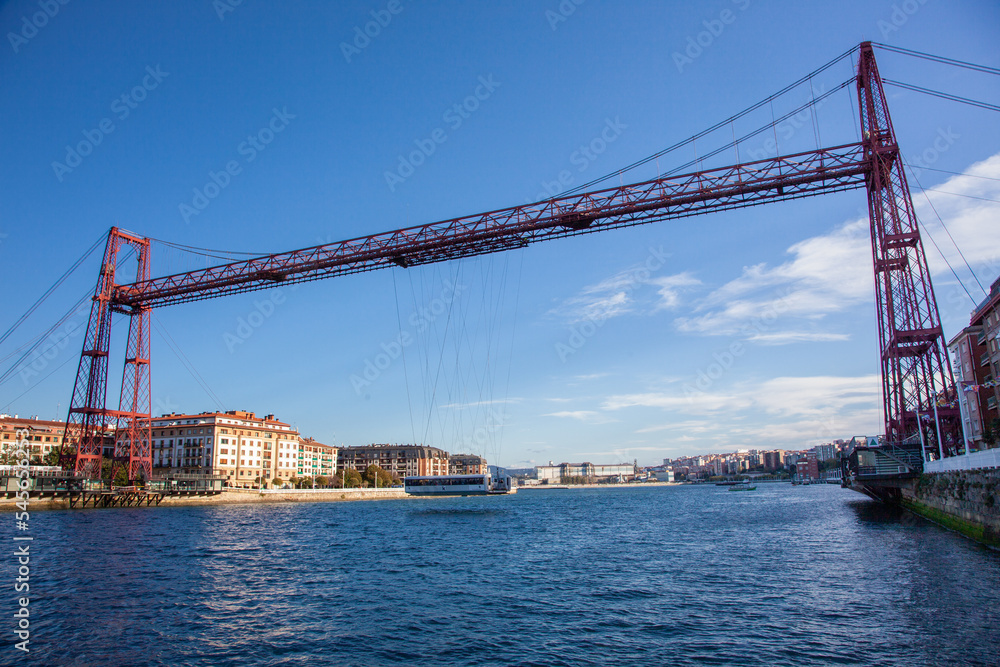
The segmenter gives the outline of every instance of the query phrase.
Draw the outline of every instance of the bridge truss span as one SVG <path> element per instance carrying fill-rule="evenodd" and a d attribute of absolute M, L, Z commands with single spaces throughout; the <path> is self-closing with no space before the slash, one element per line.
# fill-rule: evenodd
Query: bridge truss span
<path fill-rule="evenodd" d="M 663 178 L 488 212 L 279 254 L 270 255 L 189 272 L 117 286 L 112 299 L 119 308 L 158 307 L 269 288 L 278 283 L 290 284 L 399 266 L 409 267 L 519 248 L 541 241 L 766 203 L 864 187 L 868 164 L 861 142 L 775 158 Z"/>

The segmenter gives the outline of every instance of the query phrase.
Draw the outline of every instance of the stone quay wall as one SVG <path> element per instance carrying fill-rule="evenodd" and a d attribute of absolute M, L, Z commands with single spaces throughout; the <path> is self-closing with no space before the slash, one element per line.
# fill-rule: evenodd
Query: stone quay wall
<path fill-rule="evenodd" d="M 948 528 L 955 530 L 989 546 L 1000 548 L 1000 469 L 964 470 L 924 474 L 910 487 L 902 489 L 901 505 Z"/>

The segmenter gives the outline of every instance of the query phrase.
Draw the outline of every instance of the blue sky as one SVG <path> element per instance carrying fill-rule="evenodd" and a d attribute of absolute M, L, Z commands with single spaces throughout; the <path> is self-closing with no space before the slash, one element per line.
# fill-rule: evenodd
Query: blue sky
<path fill-rule="evenodd" d="M 93 3 L 18 1 L 0 3 L 0 117 L 2 309 L 8 327 L 112 224 L 170 243 L 236 252 L 278 252 L 518 204 L 603 176 L 695 133 L 780 89 L 865 39 L 998 67 L 999 6 L 990 2 L 652 2 L 411 3 L 407 2 L 263 2 Z M 657 462 L 667 456 L 750 447 L 794 447 L 879 430 L 879 386 L 865 194 L 853 192 L 562 240 L 503 255 L 343 278 L 157 310 L 153 342 L 153 412 L 243 409 L 275 414 L 321 441 L 337 444 L 419 441 L 513 465 L 565 460 Z M 999 275 L 1000 134 L 995 113 L 896 89 L 888 90 L 899 143 L 930 198 L 985 286 Z M 0 388 L 0 412 L 65 417 L 86 318 L 78 315 Z M 846 90 L 831 96 L 816 111 L 740 146 L 742 157 L 783 153 L 856 140 L 855 102 Z M 882 51 L 876 53 L 884 77 L 991 102 L 1000 102 L 998 78 Z M 3 358 L 56 322 L 96 282 L 96 253 L 1 347 Z M 770 108 L 622 178 L 641 181 L 693 159 L 770 120 Z M 925 238 L 946 331 L 951 337 L 974 305 Z M 774 103 L 779 116 L 851 77 L 853 61 L 842 62 Z M 975 299 L 982 295 L 922 194 L 914 193 L 919 216 Z M 157 275 L 207 266 L 206 260 L 155 242 L 152 268 Z M 116 406 L 122 354 L 112 360 L 108 405 Z M 86 156 L 67 155 L 80 141 L 95 144 Z M 709 164 L 733 163 L 735 151 Z M 116 350 L 127 331 L 115 327 Z"/>

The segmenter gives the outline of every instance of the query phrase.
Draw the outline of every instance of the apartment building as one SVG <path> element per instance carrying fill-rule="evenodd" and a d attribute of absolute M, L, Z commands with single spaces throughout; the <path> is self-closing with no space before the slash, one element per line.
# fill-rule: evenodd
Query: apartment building
<path fill-rule="evenodd" d="M 440 475 L 449 475 L 449 453 L 436 447 L 410 445 L 374 444 L 369 446 L 344 447 L 339 450 L 336 462 L 338 473 L 350 468 L 364 473 L 368 466 L 374 464 L 402 479 L 407 476 Z"/>
<path fill-rule="evenodd" d="M 331 477 L 336 473 L 338 453 L 337 448 L 317 442 L 311 438 L 299 440 L 297 477 L 316 477 L 320 476 Z"/>
<path fill-rule="evenodd" d="M 984 423 L 982 411 L 992 393 L 989 388 L 975 389 L 984 384 L 990 374 L 990 366 L 982 366 L 981 359 L 986 352 L 986 341 L 982 326 L 969 326 L 952 338 L 948 345 L 952 360 L 952 367 L 956 382 L 960 389 L 958 396 L 965 437 L 970 441 L 972 449 L 982 449 L 982 444 Z"/>
<path fill-rule="evenodd" d="M 26 431 L 25 439 L 30 443 L 30 464 L 41 464 L 47 455 L 54 451 L 58 452 L 66 431 L 66 423 L 62 421 L 41 420 L 36 417 L 22 418 L 17 415 L 0 414 L 0 454 L 6 454 L 17 440 L 17 431 Z M 104 450 L 113 455 L 113 439 L 109 434 L 106 439 L 107 443 Z M 71 429 L 71 435 L 76 430 Z"/>
<path fill-rule="evenodd" d="M 298 475 L 299 469 L 300 435 L 294 428 L 270 415 L 258 417 L 252 412 L 234 410 L 225 412 L 206 412 L 195 415 L 173 413 L 152 419 L 152 452 L 154 476 L 176 473 L 208 473 L 225 475 L 229 486 L 245 488 L 259 487 L 262 480 L 266 486 L 271 486 L 273 479 L 287 480 Z"/>
<path fill-rule="evenodd" d="M 948 345 L 953 363 L 953 368 L 959 388 L 959 398 L 966 439 L 970 441 L 972 451 L 1000 445 L 1000 382 L 996 382 L 1000 374 L 1000 277 L 991 286 L 988 296 L 976 307 L 970 318 L 970 324 L 951 340 Z"/>
<path fill-rule="evenodd" d="M 454 454 L 449 457 L 448 474 L 453 475 L 476 474 L 484 474 L 488 472 L 488 467 L 486 459 L 480 456 L 469 454 Z"/>

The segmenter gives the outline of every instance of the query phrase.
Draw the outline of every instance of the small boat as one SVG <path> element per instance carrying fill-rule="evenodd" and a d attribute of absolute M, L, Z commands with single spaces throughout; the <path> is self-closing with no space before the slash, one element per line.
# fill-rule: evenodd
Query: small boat
<path fill-rule="evenodd" d="M 728 491 L 752 491 L 756 489 L 756 485 L 752 485 L 748 482 L 740 482 L 742 483 L 735 484 L 729 487 Z"/>

